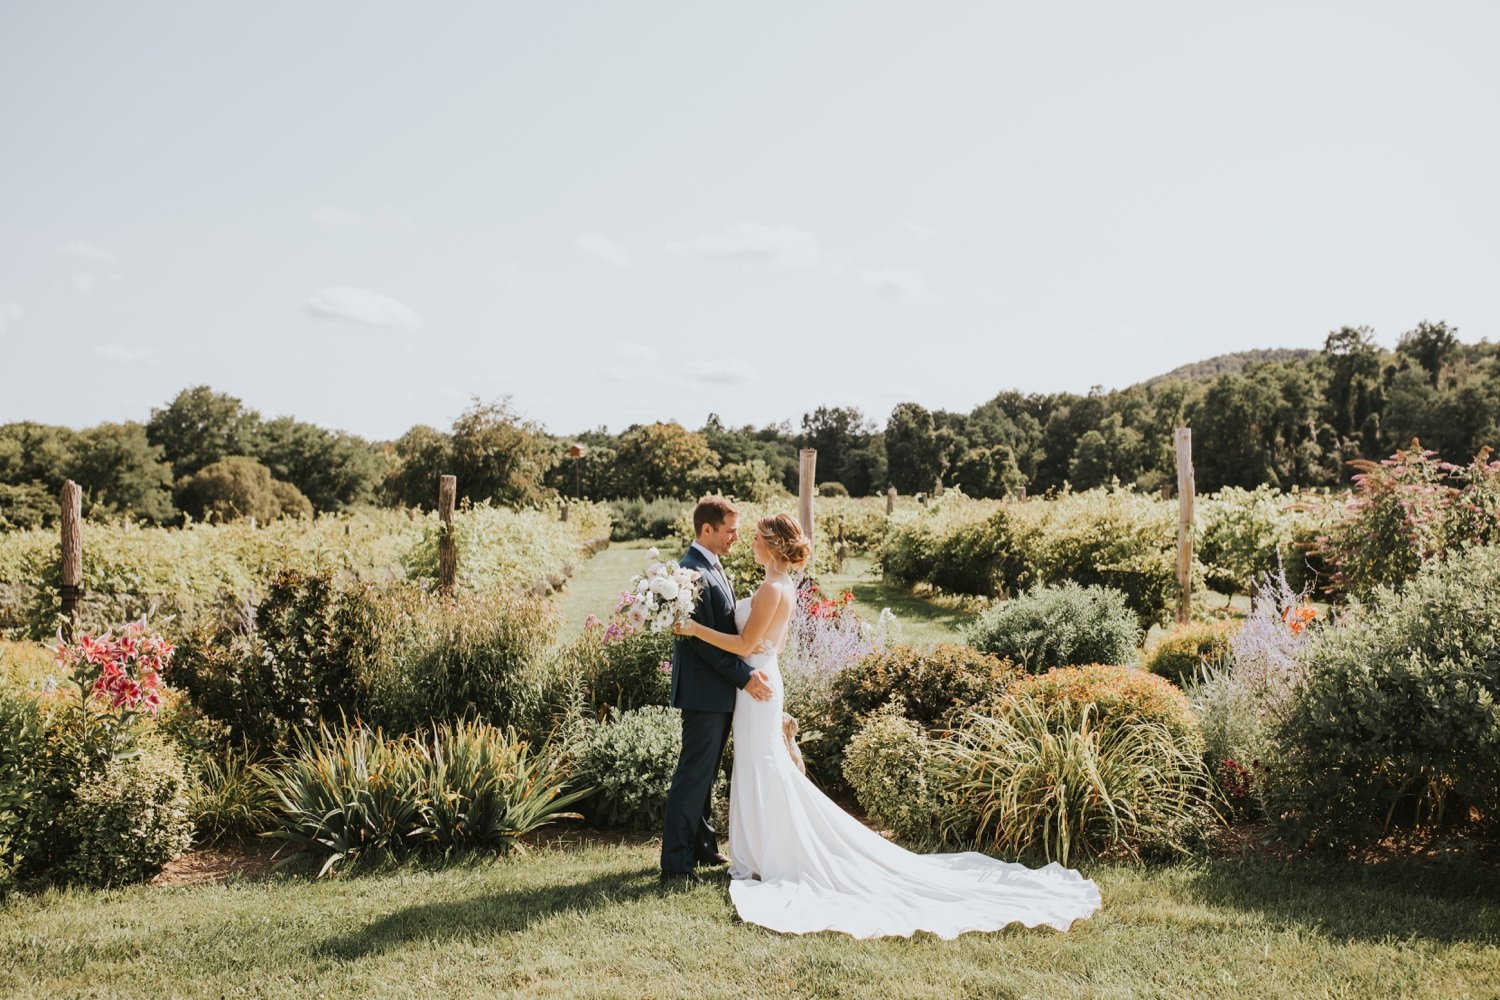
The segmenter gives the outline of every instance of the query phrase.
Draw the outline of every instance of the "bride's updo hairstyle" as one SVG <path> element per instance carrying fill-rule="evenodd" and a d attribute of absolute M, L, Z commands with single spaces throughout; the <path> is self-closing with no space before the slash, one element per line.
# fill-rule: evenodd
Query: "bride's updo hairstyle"
<path fill-rule="evenodd" d="M 811 548 L 797 521 L 785 513 L 763 518 L 757 523 L 757 531 L 773 557 L 786 564 L 792 571 L 799 571 L 805 567 L 811 555 Z"/>

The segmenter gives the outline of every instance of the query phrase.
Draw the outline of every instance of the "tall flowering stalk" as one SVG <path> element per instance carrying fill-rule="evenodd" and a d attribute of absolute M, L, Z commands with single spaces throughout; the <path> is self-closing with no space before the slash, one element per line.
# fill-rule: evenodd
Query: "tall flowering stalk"
<path fill-rule="evenodd" d="M 888 609 L 883 611 L 878 622 L 873 624 L 863 620 L 853 608 L 853 594 L 847 591 L 835 596 L 825 595 L 815 583 L 805 582 L 798 590 L 798 603 L 779 662 L 787 675 L 830 682 L 835 675 L 872 652 L 896 641 L 896 621 Z"/>
<path fill-rule="evenodd" d="M 143 619 L 124 626 L 117 637 L 112 631 L 99 636 L 82 635 L 71 642 L 64 640 L 60 632 L 54 652 L 59 665 L 79 692 L 78 708 L 85 750 L 91 753 L 101 748 L 97 742 L 102 737 L 108 750 L 112 753 L 124 728 L 139 714 L 156 714 L 163 703 L 162 673 L 170 662 L 176 648 L 160 635 L 150 631 Z"/>

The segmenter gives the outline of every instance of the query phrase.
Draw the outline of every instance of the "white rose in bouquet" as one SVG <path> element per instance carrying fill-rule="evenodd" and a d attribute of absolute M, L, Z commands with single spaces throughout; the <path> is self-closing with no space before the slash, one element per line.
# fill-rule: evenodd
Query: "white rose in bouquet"
<path fill-rule="evenodd" d="M 646 628 L 658 633 L 672 629 L 674 625 L 690 618 L 702 589 L 700 575 L 697 571 L 659 561 L 659 552 L 654 548 L 647 552 L 648 563 L 645 572 L 633 578 L 616 611 L 617 629 L 627 635 Z"/>

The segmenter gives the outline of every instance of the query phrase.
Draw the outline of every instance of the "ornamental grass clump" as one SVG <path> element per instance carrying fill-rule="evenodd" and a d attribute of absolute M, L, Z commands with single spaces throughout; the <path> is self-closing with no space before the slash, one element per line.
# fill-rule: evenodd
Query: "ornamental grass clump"
<path fill-rule="evenodd" d="M 209 754 L 203 759 L 198 781 L 193 790 L 191 808 L 199 844 L 206 845 L 244 841 L 268 830 L 273 822 L 277 799 L 272 768 L 243 750 L 230 747 L 221 754 Z"/>
<path fill-rule="evenodd" d="M 938 743 L 934 769 L 949 805 L 943 823 L 949 840 L 972 841 L 1003 857 L 1038 859 L 1070 865 L 1075 859 L 1119 852 L 1139 860 L 1147 852 L 1188 853 L 1216 815 L 1217 789 L 1203 762 L 1200 746 L 1161 722 L 1130 721 L 1105 725 L 1095 704 L 1063 702 L 1050 705 L 1019 696 L 1005 703 L 995 715 L 975 713 L 953 739 Z"/>
<path fill-rule="evenodd" d="M 519 837 L 557 819 L 578 816 L 564 810 L 584 794 L 583 790 L 565 793 L 564 755 L 545 745 L 536 749 L 507 732 L 472 721 L 437 725 L 428 735 L 387 738 L 382 731 L 355 723 L 335 732 L 323 725 L 315 738 L 299 732 L 297 752 L 278 767 L 275 782 L 278 803 L 275 824 L 267 835 L 291 852 L 280 864 L 302 855 L 320 863 L 319 878 L 340 867 L 362 866 L 415 857 L 447 857 L 464 851 L 505 851 L 517 849 Z"/>

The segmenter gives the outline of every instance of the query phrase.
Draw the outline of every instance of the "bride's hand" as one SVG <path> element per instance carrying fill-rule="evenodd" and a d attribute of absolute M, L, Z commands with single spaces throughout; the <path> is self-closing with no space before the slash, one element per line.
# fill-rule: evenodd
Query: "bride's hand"
<path fill-rule="evenodd" d="M 774 648 L 771 642 L 763 638 L 751 652 L 751 655 L 757 655 L 771 652 Z"/>
<path fill-rule="evenodd" d="M 672 630 L 675 635 L 690 637 L 696 634 L 694 630 L 698 627 L 698 623 L 690 619 L 688 620 L 674 623 Z"/>

